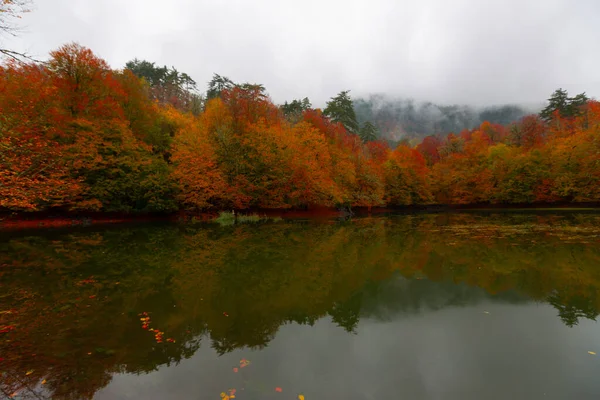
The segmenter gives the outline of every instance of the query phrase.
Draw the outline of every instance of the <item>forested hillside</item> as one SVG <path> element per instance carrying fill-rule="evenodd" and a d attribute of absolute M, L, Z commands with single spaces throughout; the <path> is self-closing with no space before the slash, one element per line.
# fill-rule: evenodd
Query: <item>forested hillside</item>
<path fill-rule="evenodd" d="M 427 135 L 438 134 L 458 133 L 466 129 L 473 129 L 486 121 L 495 124 L 508 125 L 537 110 L 530 110 L 522 106 L 512 105 L 493 106 L 477 108 L 464 105 L 441 105 L 428 102 L 418 102 L 408 99 L 393 98 L 382 94 L 372 95 L 367 98 L 359 98 L 354 101 L 355 110 L 359 123 L 372 122 L 380 133 L 380 138 L 395 144 L 401 141 L 416 143 Z"/>
<path fill-rule="evenodd" d="M 114 69 L 90 50 L 73 43 L 55 50 L 46 63 L 7 61 L 0 69 L 0 209 L 4 211 L 40 211 L 163 212 L 258 208 L 302 208 L 313 205 L 340 207 L 402 206 L 419 204 L 524 203 L 547 202 L 588 202 L 600 200 L 600 104 L 582 94 L 571 98 L 565 91 L 557 90 L 542 113 L 524 117 L 507 126 L 480 120 L 485 115 L 507 121 L 519 116 L 519 109 L 488 110 L 469 118 L 469 113 L 458 108 L 454 120 L 443 117 L 439 125 L 425 125 L 435 133 L 450 130 L 468 120 L 478 125 L 447 135 L 429 135 L 419 144 L 402 143 L 394 147 L 381 140 L 381 112 L 373 120 L 365 117 L 363 100 L 355 105 L 347 90 L 332 98 L 323 110 L 313 108 L 308 98 L 276 106 L 262 85 L 236 82 L 215 74 L 203 95 L 190 75 L 135 58 L 122 69 Z M 415 130 L 420 130 L 419 120 L 415 118 Z"/>

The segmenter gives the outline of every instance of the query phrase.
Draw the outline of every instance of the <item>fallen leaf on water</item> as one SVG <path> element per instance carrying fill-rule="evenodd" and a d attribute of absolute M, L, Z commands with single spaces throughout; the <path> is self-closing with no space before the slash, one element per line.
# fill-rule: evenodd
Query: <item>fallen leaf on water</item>
<path fill-rule="evenodd" d="M 224 400 L 228 400 L 231 398 L 224 392 L 223 391 L 220 395 L 220 397 Z"/>
<path fill-rule="evenodd" d="M 230 316 L 225 312 L 223 312 L 223 315 L 227 317 Z"/>
<path fill-rule="evenodd" d="M 96 296 L 97 295 L 93 295 L 89 296 L 90 299 L 94 299 Z"/>
<path fill-rule="evenodd" d="M 304 395 L 300 394 L 299 396 L 298 394 L 298 400 L 305 400 L 305 399 Z"/>
<path fill-rule="evenodd" d="M 486 311 L 482 312 L 485 314 L 490 314 L 490 312 Z"/>
<path fill-rule="evenodd" d="M 46 384 L 47 380 L 45 378 L 41 383 L 42 385 Z"/>
<path fill-rule="evenodd" d="M 277 392 L 282 392 L 282 388 L 278 387 L 276 387 L 275 390 Z"/>
<path fill-rule="evenodd" d="M 249 365 L 250 363 L 251 362 L 246 359 L 242 359 L 241 361 L 240 359 L 240 367 L 243 368 Z"/>
<path fill-rule="evenodd" d="M 35 370 L 30 370 L 26 372 L 26 376 L 31 375 L 34 371 Z"/>
<path fill-rule="evenodd" d="M 93 353 L 89 352 L 86 354 L 90 355 Z"/>
<path fill-rule="evenodd" d="M 596 355 L 596 353 L 592 351 L 588 351 L 589 354 L 592 355 Z"/>
<path fill-rule="evenodd" d="M 234 373 L 236 373 L 240 370 L 236 367 L 234 367 L 233 370 Z"/>

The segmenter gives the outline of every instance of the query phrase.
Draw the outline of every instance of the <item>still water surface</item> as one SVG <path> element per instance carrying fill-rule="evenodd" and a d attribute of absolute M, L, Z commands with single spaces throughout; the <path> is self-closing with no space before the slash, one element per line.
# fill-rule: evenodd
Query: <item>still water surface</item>
<path fill-rule="evenodd" d="M 600 399 L 600 327 L 595 321 L 600 309 L 600 214 L 588 213 L 544 213 L 536 214 L 456 214 L 391 216 L 340 221 L 287 221 L 229 226 L 172 224 L 0 233 L 0 397 L 74 399 L 219 399 L 234 393 L 236 399 L 353 399 Z"/>

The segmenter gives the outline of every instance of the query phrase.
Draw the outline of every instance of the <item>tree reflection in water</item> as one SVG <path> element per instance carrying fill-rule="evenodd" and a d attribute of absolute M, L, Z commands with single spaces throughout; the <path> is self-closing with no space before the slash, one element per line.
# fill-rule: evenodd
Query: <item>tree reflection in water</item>
<path fill-rule="evenodd" d="M 25 397 L 66 399 L 89 398 L 110 382 L 112 374 L 124 372 L 142 374 L 188 359 L 204 344 L 220 355 L 241 348 L 260 349 L 268 345 L 282 325 L 291 323 L 309 325 L 328 317 L 349 333 L 355 333 L 362 318 L 385 320 L 452 307 L 472 306 L 484 300 L 512 304 L 535 301 L 550 303 L 566 326 L 574 327 L 581 318 L 596 319 L 600 305 L 598 290 L 600 286 L 600 217 L 593 214 L 534 215 L 530 214 L 446 214 L 385 217 L 323 222 L 299 221 L 223 227 L 208 225 L 147 225 L 135 227 L 4 233 L 0 237 L 0 352 L 1 390 L 7 397 L 16 392 Z M 153 322 L 175 343 L 157 343 L 149 332 L 140 328 L 139 313 L 149 312 Z"/>

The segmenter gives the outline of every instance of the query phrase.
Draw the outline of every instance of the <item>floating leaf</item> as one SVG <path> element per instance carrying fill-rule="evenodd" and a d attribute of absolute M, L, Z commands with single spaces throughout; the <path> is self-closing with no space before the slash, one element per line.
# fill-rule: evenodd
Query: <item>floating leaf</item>
<path fill-rule="evenodd" d="M 277 392 L 282 392 L 282 388 L 278 387 L 276 387 L 275 390 Z"/>
<path fill-rule="evenodd" d="M 592 355 L 596 355 L 596 353 L 592 351 L 588 351 L 588 354 Z"/>
<path fill-rule="evenodd" d="M 31 375 L 34 371 L 35 370 L 30 370 L 26 372 L 26 376 Z"/>
<path fill-rule="evenodd" d="M 490 314 L 490 312 L 486 311 L 482 312 L 485 314 Z"/>
<path fill-rule="evenodd" d="M 305 400 L 305 399 L 304 395 L 300 394 L 299 396 L 298 394 L 298 400 Z"/>
<path fill-rule="evenodd" d="M 45 379 L 43 380 L 42 380 L 41 384 L 43 385 L 47 383 L 47 380 Z"/>
<path fill-rule="evenodd" d="M 233 370 L 234 373 L 236 373 L 240 370 L 236 367 L 234 367 Z"/>

